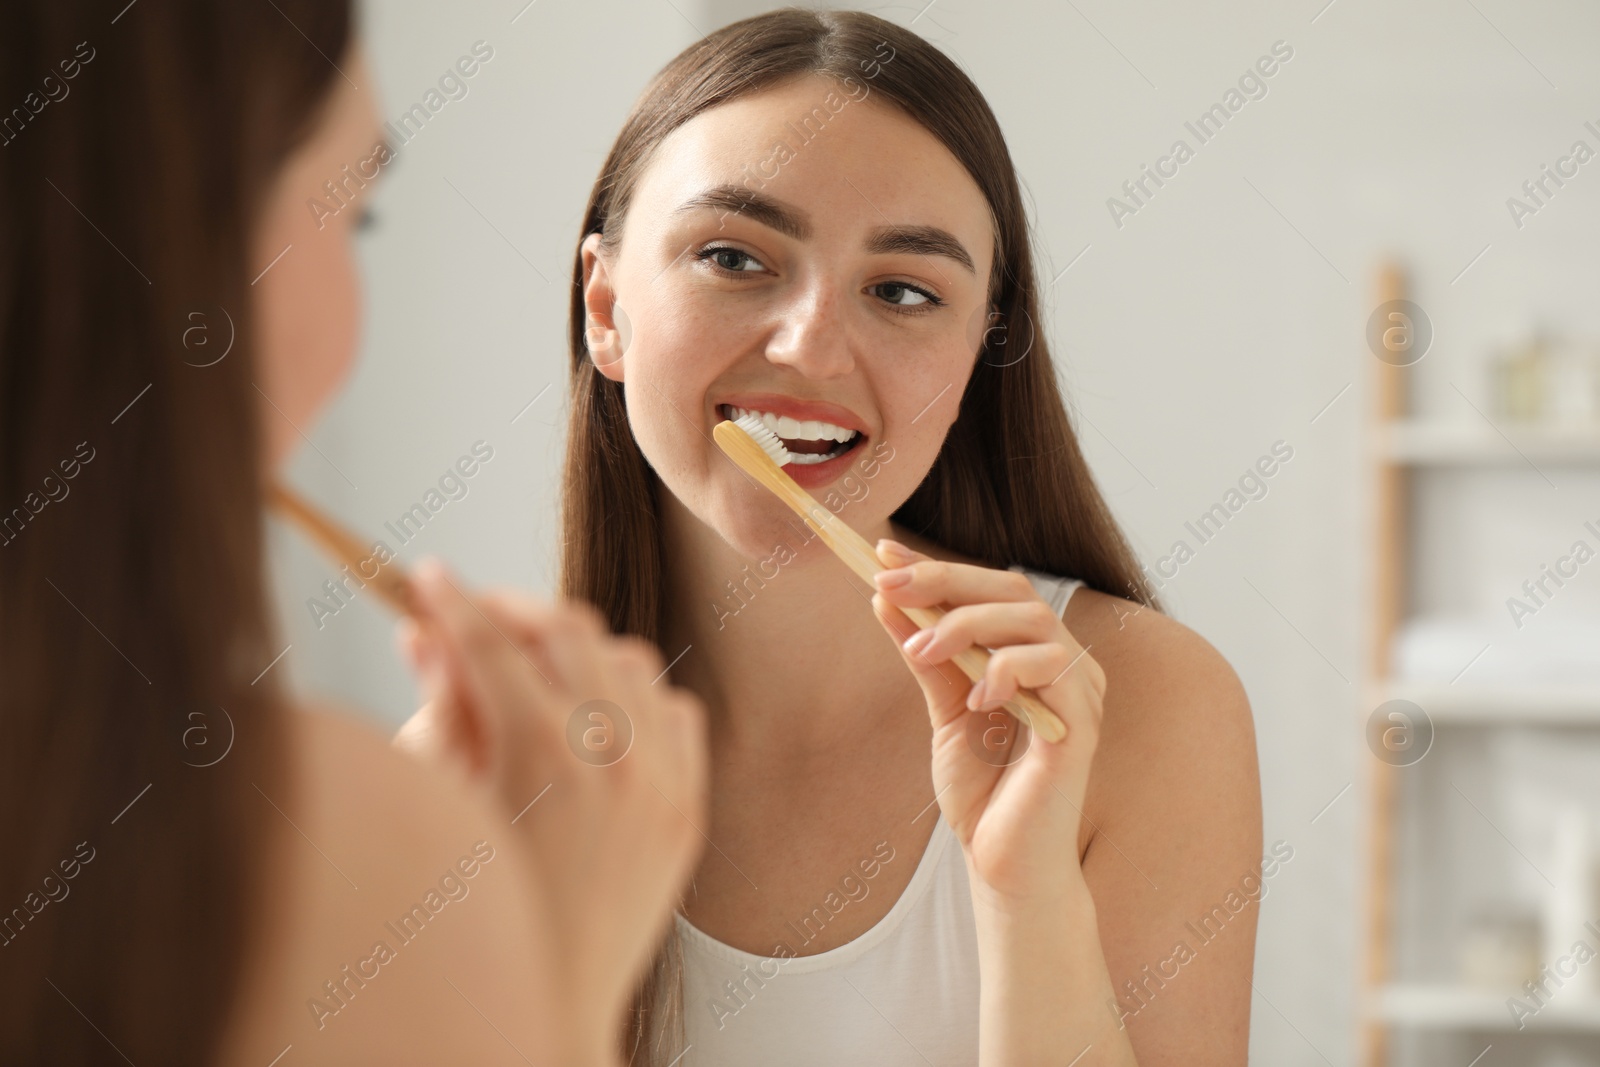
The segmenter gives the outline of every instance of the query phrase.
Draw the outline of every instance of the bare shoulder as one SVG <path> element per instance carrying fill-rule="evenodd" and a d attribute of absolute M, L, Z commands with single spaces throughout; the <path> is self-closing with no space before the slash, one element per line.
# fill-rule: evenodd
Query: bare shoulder
<path fill-rule="evenodd" d="M 1153 609 L 1101 592 L 1080 588 L 1069 602 L 1063 621 L 1107 674 L 1104 713 L 1085 804 L 1087 831 L 1080 843 L 1084 873 L 1094 899 L 1119 1019 L 1128 1029 L 1140 1062 L 1243 1063 L 1246 1052 L 1258 901 L 1265 896 L 1259 775 L 1251 708 L 1242 683 L 1223 655 L 1193 629 Z"/>
<path fill-rule="evenodd" d="M 1230 748 L 1254 762 L 1254 737 L 1250 706 L 1243 685 L 1227 659 L 1200 634 L 1166 614 L 1136 602 L 1083 587 L 1071 597 L 1063 617 L 1066 627 L 1108 673 L 1107 712 L 1114 710 L 1119 731 L 1156 731 L 1182 743 L 1204 744 L 1209 737 L 1213 751 Z"/>
<path fill-rule="evenodd" d="M 1259 781 L 1252 712 L 1243 684 L 1225 657 L 1200 634 L 1164 613 L 1130 600 L 1082 587 L 1070 599 L 1063 619 L 1068 629 L 1106 671 L 1107 685 L 1100 743 L 1095 762 L 1090 803 L 1098 799 L 1112 822 L 1158 815 L 1167 819 L 1175 806 L 1214 803 L 1241 817 L 1251 811 L 1259 823 Z"/>
<path fill-rule="evenodd" d="M 272 843 L 257 957 L 250 962 L 222 1063 L 266 1063 L 292 1045 L 296 1062 L 522 1062 L 518 1053 L 484 1021 L 489 1018 L 531 1056 L 549 1023 L 548 953 L 532 880 L 506 820 L 467 785 L 394 749 L 376 729 L 338 711 L 318 709 L 290 713 L 290 781 L 283 796 L 263 797 L 281 824 Z"/>

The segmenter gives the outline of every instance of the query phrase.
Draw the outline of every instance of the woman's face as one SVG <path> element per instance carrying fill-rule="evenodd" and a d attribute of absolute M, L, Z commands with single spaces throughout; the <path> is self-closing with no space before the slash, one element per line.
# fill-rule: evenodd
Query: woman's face
<path fill-rule="evenodd" d="M 355 359 L 360 319 L 359 277 L 352 242 L 380 163 L 389 160 L 388 150 L 374 153 L 383 136 L 371 98 L 376 87 L 358 50 L 340 64 L 347 75 L 367 91 L 358 91 L 342 77 L 334 77 L 312 134 L 282 165 L 253 238 L 250 272 L 263 271 L 253 284 L 260 417 L 266 460 L 275 467 L 302 441 L 301 434 L 342 382 Z M 332 181 L 337 198 L 325 186 Z"/>
<path fill-rule="evenodd" d="M 594 234 L 584 244 L 590 353 L 604 375 L 624 383 L 629 422 L 642 452 L 678 501 L 752 559 L 771 552 L 790 514 L 779 500 L 754 485 L 712 442 L 711 429 L 735 407 L 796 419 L 776 427 L 793 452 L 820 456 L 839 451 L 844 430 L 859 432 L 842 456 L 819 463 L 791 462 L 786 472 L 857 529 L 877 530 L 926 476 L 954 418 L 984 332 L 994 233 L 986 199 L 960 162 L 922 126 L 870 92 L 870 82 L 803 74 L 774 88 L 712 109 L 677 129 L 658 147 L 636 187 L 615 255 L 603 253 Z"/>

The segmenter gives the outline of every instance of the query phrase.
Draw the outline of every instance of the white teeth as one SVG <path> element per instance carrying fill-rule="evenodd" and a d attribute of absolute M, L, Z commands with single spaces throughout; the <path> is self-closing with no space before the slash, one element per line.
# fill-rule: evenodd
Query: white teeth
<path fill-rule="evenodd" d="M 831 440 L 843 443 L 857 437 L 857 432 L 837 425 L 817 420 L 797 420 L 790 417 L 728 405 L 734 419 L 747 414 L 757 418 L 781 438 L 792 440 Z"/>
<path fill-rule="evenodd" d="M 833 458 L 841 450 L 837 447 L 824 454 L 789 453 L 789 463 L 799 465 L 812 465 L 821 463 Z"/>

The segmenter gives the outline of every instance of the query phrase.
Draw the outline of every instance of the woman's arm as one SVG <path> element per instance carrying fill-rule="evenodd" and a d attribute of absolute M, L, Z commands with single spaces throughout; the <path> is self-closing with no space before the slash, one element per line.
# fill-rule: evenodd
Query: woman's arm
<path fill-rule="evenodd" d="M 1082 876 L 1066 879 L 1061 892 L 1030 906 L 988 899 L 978 879 L 973 880 L 981 975 L 979 1063 L 983 1065 L 1131 1065 L 1137 1063 L 1129 1036 L 1109 1009 L 1112 987 L 1098 932 L 1094 902 Z"/>
<path fill-rule="evenodd" d="M 1272 876 L 1293 851 L 1281 845 L 1263 861 L 1259 775 L 1251 711 L 1244 689 L 1226 660 L 1204 638 L 1167 616 L 1106 594 L 1080 589 L 1068 610 L 1072 631 L 1091 643 L 1109 678 L 1106 711 L 1084 813 L 1094 824 L 1081 870 L 1097 904 L 1100 938 L 1117 997 L 1116 1011 L 1145 1067 L 1167 1064 L 1240 1065 L 1246 1063 L 1258 902 L 1270 892 Z"/>
<path fill-rule="evenodd" d="M 898 638 L 913 629 L 895 605 L 945 604 L 953 608 L 926 640 L 901 649 L 924 691 L 934 727 L 934 777 L 941 809 L 963 845 L 973 892 L 982 974 L 980 1063 L 1102 1064 L 1161 1063 L 1241 1063 L 1247 1026 L 1254 908 L 1228 916 L 1235 936 L 1204 944 L 1208 955 L 1171 963 L 1185 919 L 1204 919 L 1208 894 L 1225 895 L 1222 871 L 1240 866 L 1236 884 L 1259 855 L 1259 804 L 1248 706 L 1230 669 L 1205 642 L 1164 616 L 1086 589 L 1072 605 L 1083 644 L 1016 573 L 938 561 L 915 554 L 894 559 L 884 541 L 886 563 L 909 563 L 910 580 L 896 588 L 880 582 L 879 617 Z M 996 649 L 979 703 L 991 708 L 1023 686 L 1034 689 L 1068 726 L 1068 738 L 1054 745 L 1032 736 L 1026 750 L 976 755 L 969 746 L 968 682 L 948 659 L 971 644 Z M 1135 997 L 1123 982 L 1151 990 Z"/>

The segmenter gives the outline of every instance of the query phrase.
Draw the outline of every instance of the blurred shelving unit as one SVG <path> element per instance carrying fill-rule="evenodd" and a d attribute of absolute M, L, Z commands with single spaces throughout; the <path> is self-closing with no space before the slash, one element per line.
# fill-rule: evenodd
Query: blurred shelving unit
<path fill-rule="evenodd" d="M 1414 983 L 1393 983 L 1377 989 L 1369 1002 L 1369 1017 L 1388 1025 L 1433 1029 L 1467 1030 L 1484 1033 L 1522 1032 L 1505 1008 L 1506 993 L 1451 985 Z M 1581 1033 L 1600 1034 L 1600 1001 L 1573 1003 L 1554 1001 L 1544 1010 L 1524 1021 L 1525 1031 L 1549 1033 Z"/>
<path fill-rule="evenodd" d="M 1545 686 L 1533 689 L 1509 686 L 1453 685 L 1446 683 L 1397 682 L 1373 689 L 1370 708 L 1391 700 L 1406 700 L 1426 709 L 1435 724 L 1600 726 L 1600 686 Z"/>
<path fill-rule="evenodd" d="M 1441 468 L 1501 469 L 1522 464 L 1532 478 L 1543 465 L 1600 465 L 1600 426 L 1495 425 L 1486 417 L 1479 422 L 1448 423 L 1410 417 L 1407 390 L 1409 368 L 1377 361 L 1368 449 L 1374 484 L 1374 617 L 1362 721 L 1385 702 L 1402 699 L 1425 709 L 1435 734 L 1507 728 L 1582 729 L 1600 727 L 1600 684 L 1534 686 L 1410 681 L 1396 677 L 1395 642 L 1411 606 L 1411 569 L 1419 528 L 1415 514 L 1418 480 Z M 1412 981 L 1396 973 L 1397 835 L 1407 798 L 1399 787 L 1400 768 L 1374 759 L 1369 784 L 1369 869 L 1365 982 L 1360 1001 L 1363 1023 L 1362 1062 L 1370 1067 L 1389 1064 L 1392 1034 L 1428 1031 L 1488 1036 L 1521 1033 L 1600 1036 L 1600 997 L 1553 1000 L 1521 1027 L 1507 1008 L 1507 998 L 1519 992 L 1432 981 Z M 1390 264 L 1379 271 L 1376 299 L 1379 304 L 1407 298 L 1404 274 Z"/>
<path fill-rule="evenodd" d="M 1427 465 L 1484 464 L 1524 464 L 1530 461 L 1561 463 L 1600 463 L 1600 428 L 1545 426 L 1511 429 L 1503 433 L 1488 425 L 1433 423 L 1424 420 L 1396 419 L 1374 430 L 1374 451 L 1382 460 L 1394 464 Z"/>

